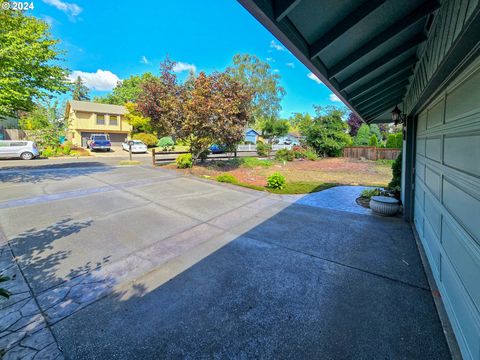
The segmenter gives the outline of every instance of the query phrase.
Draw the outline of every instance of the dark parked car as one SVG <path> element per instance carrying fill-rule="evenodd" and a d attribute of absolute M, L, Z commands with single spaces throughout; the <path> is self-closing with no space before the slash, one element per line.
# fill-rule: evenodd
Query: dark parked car
<path fill-rule="evenodd" d="M 108 135 L 106 134 L 92 134 L 90 138 L 87 142 L 87 148 L 91 149 L 93 151 L 99 150 L 103 150 L 110 151 L 111 149 L 111 143 Z"/>

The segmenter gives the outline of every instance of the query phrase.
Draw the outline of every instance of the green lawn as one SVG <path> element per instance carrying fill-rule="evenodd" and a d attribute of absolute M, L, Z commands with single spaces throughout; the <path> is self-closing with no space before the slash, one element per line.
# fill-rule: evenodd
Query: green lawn
<path fill-rule="evenodd" d="M 275 189 L 269 188 L 265 186 L 261 186 L 240 182 L 233 177 L 231 182 L 228 178 L 219 182 L 230 183 L 239 186 L 261 191 L 267 191 L 271 193 L 278 194 L 303 194 L 317 192 L 333 187 L 339 185 L 334 183 L 303 182 L 287 182 L 283 188 L 284 189 Z M 219 178 L 226 175 L 228 176 L 228 174 L 224 174 L 217 177 L 217 181 L 219 181 Z M 205 177 L 203 178 L 211 179 L 211 177 Z"/>

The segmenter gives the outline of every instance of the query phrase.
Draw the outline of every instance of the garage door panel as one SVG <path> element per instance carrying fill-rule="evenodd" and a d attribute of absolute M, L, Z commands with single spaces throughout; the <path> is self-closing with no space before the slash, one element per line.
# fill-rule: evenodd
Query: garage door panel
<path fill-rule="evenodd" d="M 445 206 L 456 220 L 469 232 L 476 241 L 480 244 L 480 223 L 479 219 L 480 215 L 480 200 L 467 192 L 458 185 L 447 179 L 444 179 L 443 188 L 443 201 Z"/>
<path fill-rule="evenodd" d="M 415 175 L 423 182 L 425 178 L 425 165 L 423 161 L 424 159 L 417 156 L 416 163 L 415 167 L 416 165 Z"/>
<path fill-rule="evenodd" d="M 456 226 L 446 218 L 443 218 L 442 223 L 442 244 L 449 259 L 462 282 L 470 297 L 474 303 L 478 311 L 480 311 L 480 283 L 479 279 L 480 269 L 480 248 L 471 246 L 472 242 L 470 241 L 465 242 L 464 239 L 468 238 L 468 234 L 463 233 L 461 229 Z"/>
<path fill-rule="evenodd" d="M 425 178 L 424 182 L 427 187 L 432 193 L 436 198 L 440 199 L 441 187 L 441 176 L 440 174 L 429 167 L 426 167 L 425 172 Z"/>
<path fill-rule="evenodd" d="M 427 129 L 429 130 L 443 124 L 443 114 L 445 109 L 444 107 L 445 103 L 443 98 L 442 97 L 439 101 L 428 110 L 427 123 Z"/>
<path fill-rule="evenodd" d="M 478 313 L 470 299 L 466 294 L 462 283 L 447 260 L 442 265 L 442 284 L 445 291 L 444 300 L 457 336 L 457 339 L 467 345 L 464 349 L 470 353 L 470 359 L 478 359 L 480 352 L 480 321 Z"/>
<path fill-rule="evenodd" d="M 427 114 L 425 113 L 421 113 L 423 114 L 419 115 L 417 124 L 417 132 L 419 135 L 425 132 L 427 123 Z"/>
<path fill-rule="evenodd" d="M 414 210 L 416 215 L 414 219 L 415 227 L 421 239 L 423 239 L 424 235 L 424 220 L 423 209 L 419 206 L 420 205 L 416 202 L 414 206 Z"/>
<path fill-rule="evenodd" d="M 425 192 L 421 185 L 420 185 L 416 187 L 415 192 L 415 202 L 422 210 L 423 212 L 424 206 L 424 202 Z M 417 179 L 417 184 L 419 184 L 418 180 L 418 176 Z"/>
<path fill-rule="evenodd" d="M 448 86 L 447 90 L 429 105 L 418 115 L 415 164 L 415 172 L 414 223 L 427 256 L 453 326 L 463 355 L 468 359 L 480 360 L 480 84 L 480 57 L 474 64 Z"/>
<path fill-rule="evenodd" d="M 429 221 L 424 221 L 424 237 L 425 241 L 424 244 L 428 250 L 431 256 L 431 264 L 433 268 L 434 272 L 439 273 L 440 269 L 440 243 L 438 238 Z"/>
<path fill-rule="evenodd" d="M 478 99 L 478 89 L 480 82 L 480 69 L 477 69 L 474 73 L 458 84 L 447 94 L 446 101 L 446 106 L 445 117 L 446 123 L 452 122 L 476 112 L 480 112 L 480 103 Z"/>
<path fill-rule="evenodd" d="M 464 133 L 445 136 L 444 143 L 444 161 L 445 165 L 475 176 L 480 176 L 480 132 L 474 133 Z"/>
<path fill-rule="evenodd" d="M 437 204 L 437 200 L 432 196 L 426 192 L 425 197 L 425 203 L 424 208 L 425 216 L 436 235 L 440 237 L 441 225 L 441 212 Z"/>
<path fill-rule="evenodd" d="M 430 137 L 426 139 L 426 150 L 425 155 L 428 159 L 433 160 L 437 162 L 441 162 L 441 153 L 442 155 L 441 146 L 441 138 L 442 137 L 439 136 L 435 137 Z"/>
<path fill-rule="evenodd" d="M 423 156 L 425 156 L 425 145 L 426 143 L 425 138 L 419 138 L 421 137 L 417 138 L 416 144 L 417 154 Z"/>

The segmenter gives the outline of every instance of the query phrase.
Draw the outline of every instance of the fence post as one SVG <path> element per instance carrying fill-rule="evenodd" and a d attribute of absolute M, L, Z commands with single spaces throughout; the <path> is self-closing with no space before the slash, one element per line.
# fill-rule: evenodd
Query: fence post
<path fill-rule="evenodd" d="M 155 156 L 155 148 L 152 148 L 152 165 L 154 166 L 156 165 Z"/>

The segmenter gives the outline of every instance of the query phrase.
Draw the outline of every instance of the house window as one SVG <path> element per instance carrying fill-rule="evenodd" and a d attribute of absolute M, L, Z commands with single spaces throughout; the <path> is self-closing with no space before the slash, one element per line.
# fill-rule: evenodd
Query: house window
<path fill-rule="evenodd" d="M 117 126 L 118 124 L 118 116 L 114 115 L 110 115 L 109 118 L 109 125 Z"/>
<path fill-rule="evenodd" d="M 105 125 L 105 116 L 103 115 L 98 115 L 97 113 L 96 120 L 96 124 L 99 125 Z"/>

